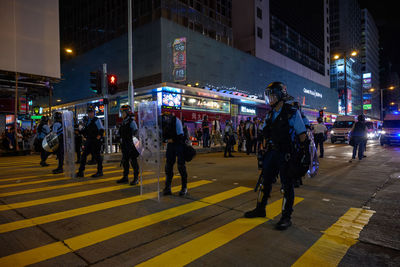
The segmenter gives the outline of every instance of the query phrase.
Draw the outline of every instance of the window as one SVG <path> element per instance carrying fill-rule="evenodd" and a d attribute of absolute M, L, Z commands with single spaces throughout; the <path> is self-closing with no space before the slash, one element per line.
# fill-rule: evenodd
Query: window
<path fill-rule="evenodd" d="M 261 40 L 263 37 L 263 30 L 259 27 L 257 27 L 257 35 Z"/>
<path fill-rule="evenodd" d="M 260 19 L 262 19 L 262 11 L 258 6 L 257 8 L 257 17 Z"/>

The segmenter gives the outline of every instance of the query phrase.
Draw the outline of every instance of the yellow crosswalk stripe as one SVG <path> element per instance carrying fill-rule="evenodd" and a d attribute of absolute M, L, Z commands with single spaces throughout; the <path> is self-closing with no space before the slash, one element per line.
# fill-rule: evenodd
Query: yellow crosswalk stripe
<path fill-rule="evenodd" d="M 66 184 L 61 185 L 49 186 L 38 188 L 29 189 L 16 191 L 1 193 L 0 192 L 0 197 L 12 196 L 31 193 L 34 193 L 59 189 L 72 187 L 84 185 L 100 183 L 110 181 L 114 181 L 117 176 L 112 176 L 114 177 L 100 179 L 96 179 L 88 180 L 80 182 L 74 182 Z M 153 172 L 151 172 L 145 172 L 142 174 L 149 174 Z M 120 171 L 114 171 L 117 172 L 122 172 Z"/>
<path fill-rule="evenodd" d="M 39 205 L 52 203 L 71 199 L 93 195 L 114 191 L 124 189 L 128 187 L 128 185 L 115 185 L 117 186 L 112 186 L 89 190 L 73 193 L 51 197 L 33 200 L 23 202 L 11 203 L 3 205 L 0 205 L 0 211 L 4 211 L 14 209 L 24 208 Z M 157 178 L 153 179 L 145 180 L 144 179 L 143 184 L 149 184 L 157 182 Z M 160 178 L 160 182 L 164 180 L 164 178 Z M 181 176 L 174 176 L 174 179 Z"/>
<path fill-rule="evenodd" d="M 47 179 L 34 181 L 28 182 L 17 183 L 9 184 L 4 184 L 0 185 L 0 189 L 3 188 L 17 187 L 20 186 L 31 185 L 36 184 L 49 182 L 60 181 L 71 180 L 71 177 L 67 177 L 63 176 L 65 177 Z M 114 173 L 121 172 L 121 170 L 117 170 L 113 171 L 108 171 L 102 173 L 104 174 L 109 174 Z"/>
<path fill-rule="evenodd" d="M 0 182 L 12 181 L 17 180 L 21 180 L 37 178 L 52 177 L 58 178 L 59 177 L 65 177 L 65 174 L 57 175 L 50 173 L 52 174 L 47 174 L 43 175 L 41 174 L 28 176 L 9 178 L 0 178 Z M 108 169 L 115 169 L 119 167 L 113 166 L 111 167 L 103 167 L 103 170 Z M 98 169 L 93 167 L 92 168 L 88 168 L 84 171 L 91 171 L 96 170 Z M 17 173 L 14 174 L 18 175 Z"/>
<path fill-rule="evenodd" d="M 151 192 L 145 194 L 101 203 L 75 209 L 65 211 L 42 216 L 28 219 L 26 219 L 0 225 L 0 233 L 4 233 L 20 229 L 65 219 L 94 212 L 112 208 L 124 205 L 130 204 L 157 197 L 157 192 Z M 201 180 L 187 184 L 189 189 L 201 186 L 207 184 L 211 183 L 211 181 L 205 180 Z M 181 188 L 180 186 L 176 186 L 172 188 L 172 192 L 178 192 Z"/>
<path fill-rule="evenodd" d="M 279 215 L 282 209 L 282 199 L 280 199 L 266 206 L 266 210 L 268 217 L 266 218 L 254 218 L 250 219 L 244 218 L 240 218 L 203 235 L 157 256 L 136 266 L 183 266 L 188 264 L 214 250 L 224 245 L 243 234 Z M 294 204 L 295 205 L 302 201 L 303 198 L 296 197 Z"/>
<path fill-rule="evenodd" d="M 220 202 L 237 196 L 252 190 L 251 188 L 242 187 L 238 187 L 233 189 L 204 198 L 203 199 L 155 213 L 114 225 L 76 236 L 62 241 L 56 242 L 43 246 L 35 248 L 18 253 L 13 254 L 0 258 L 0 266 L 23 266 L 36 263 L 69 253 L 122 235 L 172 218 L 197 210 L 207 207 Z"/>
<path fill-rule="evenodd" d="M 345 255 L 350 247 L 358 242 L 358 237 L 364 226 L 368 224 L 369 220 L 375 212 L 375 211 L 356 208 L 350 208 L 338 221 L 325 231 L 321 238 L 308 249 L 292 266 L 298 267 L 303 266 L 337 266 Z"/>

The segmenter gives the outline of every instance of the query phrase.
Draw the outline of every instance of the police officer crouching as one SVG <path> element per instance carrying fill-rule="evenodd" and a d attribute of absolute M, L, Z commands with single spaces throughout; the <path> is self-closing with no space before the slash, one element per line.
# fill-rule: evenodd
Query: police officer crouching
<path fill-rule="evenodd" d="M 62 114 L 59 112 L 55 112 L 54 115 L 54 122 L 52 126 L 52 132 L 56 133 L 58 137 L 59 146 L 56 152 L 58 161 L 58 167 L 52 171 L 53 173 L 54 174 L 63 173 L 64 152 L 63 130 L 62 121 Z"/>
<path fill-rule="evenodd" d="M 123 105 L 120 110 L 122 115 L 123 121 L 119 129 L 119 135 L 121 139 L 122 160 L 122 164 L 124 169 L 123 173 L 123 177 L 116 182 L 119 183 L 129 183 L 128 173 L 129 175 L 129 162 L 131 163 L 134 173 L 134 178 L 130 185 L 134 185 L 138 184 L 139 168 L 137 159 L 139 155 L 139 153 L 134 145 L 133 141 L 133 137 L 137 134 L 138 128 L 136 123 L 133 118 L 133 114 L 129 105 Z"/>
<path fill-rule="evenodd" d="M 94 158 L 97 163 L 97 172 L 91 177 L 98 177 L 103 176 L 102 165 L 102 158 L 100 153 L 101 147 L 101 138 L 104 133 L 104 128 L 102 124 L 100 119 L 95 116 L 95 110 L 92 106 L 87 107 L 88 118 L 88 122 L 84 125 L 83 134 L 86 139 L 84 145 L 83 152 L 81 156 L 81 160 L 79 170 L 76 177 L 84 177 L 84 173 L 85 167 L 87 160 L 87 155 L 93 153 Z"/>
<path fill-rule="evenodd" d="M 267 104 L 271 106 L 272 110 L 267 114 L 263 129 L 264 143 L 264 153 L 262 171 L 262 193 L 257 201 L 257 205 L 255 209 L 245 213 L 245 217 L 249 218 L 260 217 L 265 217 L 267 201 L 270 195 L 272 185 L 279 174 L 284 191 L 284 196 L 282 217 L 275 227 L 280 230 L 286 230 L 291 224 L 291 215 L 293 211 L 294 195 L 294 181 L 298 175 L 298 169 L 302 163 L 296 159 L 302 158 L 301 155 L 307 146 L 306 139 L 306 130 L 300 112 L 285 102 L 293 98 L 288 95 L 285 84 L 278 82 L 274 82 L 269 84 L 265 91 Z"/>
<path fill-rule="evenodd" d="M 185 164 L 184 151 L 184 147 L 185 145 L 183 127 L 181 121 L 173 115 L 169 113 L 164 113 L 162 116 L 162 133 L 163 141 L 167 142 L 166 159 L 165 174 L 166 172 L 166 182 L 165 187 L 163 191 L 163 195 L 171 195 L 171 185 L 173 177 L 173 167 L 176 161 L 176 158 L 178 158 L 178 170 L 181 176 L 182 184 L 181 190 L 179 193 L 180 196 L 185 196 L 187 193 L 187 173 Z"/>

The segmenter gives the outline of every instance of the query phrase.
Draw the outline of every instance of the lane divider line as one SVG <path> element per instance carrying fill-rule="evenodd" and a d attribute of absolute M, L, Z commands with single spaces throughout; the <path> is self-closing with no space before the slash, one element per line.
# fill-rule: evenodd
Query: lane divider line
<path fill-rule="evenodd" d="M 240 218 L 187 242 L 146 261 L 136 265 L 141 267 L 146 266 L 185 266 L 214 250 L 226 244 L 249 231 L 279 215 L 282 209 L 282 199 L 270 203 L 272 204 L 267 205 L 266 210 L 268 217 L 264 218 L 254 218 L 250 219 L 246 218 Z M 295 197 L 294 206 L 304 199 L 303 198 Z"/>
<path fill-rule="evenodd" d="M 202 199 L 154 213 L 145 216 L 107 227 L 66 239 L 63 242 L 59 241 L 21 252 L 13 254 L 0 258 L 0 266 L 24 266 L 40 262 L 78 250 L 134 231 L 149 226 L 201 209 L 223 201 L 240 195 L 244 193 L 252 191 L 252 188 L 238 187 L 233 189 L 216 194 Z"/>
<path fill-rule="evenodd" d="M 111 186 L 95 189 L 83 191 L 51 197 L 44 198 L 27 201 L 22 202 L 10 203 L 4 205 L 0 205 L 0 211 L 4 211 L 14 209 L 24 208 L 34 206 L 51 203 L 83 197 L 104 193 L 124 189 L 131 187 L 130 185 L 123 184 L 125 185 L 119 185 Z M 149 184 L 157 182 L 157 178 L 153 179 L 145 180 L 142 184 Z M 160 178 L 160 182 L 165 180 L 165 178 Z M 174 176 L 174 179 L 181 176 Z"/>
<path fill-rule="evenodd" d="M 73 217 L 91 213 L 112 208 L 125 205 L 131 204 L 142 201 L 155 198 L 157 197 L 157 192 L 151 192 L 142 195 L 138 195 L 131 197 L 110 201 L 69 210 L 61 212 L 54 213 L 47 215 L 26 219 L 12 222 L 0 225 L 0 233 L 4 233 L 16 230 L 34 226 L 57 221 Z M 201 180 L 187 184 L 189 189 L 198 187 L 207 184 L 211 183 L 211 181 L 205 180 Z M 176 186 L 171 189 L 174 193 L 178 192 L 181 188 L 181 186 Z"/>
<path fill-rule="evenodd" d="M 336 223 L 323 232 L 324 234 L 299 258 L 292 266 L 298 267 L 303 266 L 338 266 L 343 257 L 345 256 L 349 248 L 358 242 L 359 235 L 362 230 L 376 211 L 357 208 L 350 208 Z"/>

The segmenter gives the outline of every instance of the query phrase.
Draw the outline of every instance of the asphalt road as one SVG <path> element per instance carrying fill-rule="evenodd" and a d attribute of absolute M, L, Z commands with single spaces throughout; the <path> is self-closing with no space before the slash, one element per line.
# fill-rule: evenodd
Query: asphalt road
<path fill-rule="evenodd" d="M 39 156 L 29 156 L 0 158 L 0 266 L 19 266 L 24 265 L 47 266 L 147 266 L 324 266 L 400 266 L 400 147 L 381 147 L 375 142 L 370 142 L 365 159 L 349 163 L 352 148 L 344 144 L 325 144 L 325 158 L 320 160 L 320 172 L 315 178 L 305 178 L 304 185 L 296 190 L 296 205 L 294 209 L 292 227 L 283 232 L 275 230 L 274 226 L 280 217 L 282 196 L 279 182 L 274 186 L 265 219 L 243 219 L 243 212 L 255 207 L 256 195 L 252 190 L 259 175 L 255 157 L 236 153 L 234 158 L 223 158 L 222 153 L 201 154 L 188 164 L 189 182 L 189 195 L 183 198 L 176 195 L 180 188 L 179 175 L 174 180 L 174 195 L 156 200 L 157 180 L 152 170 L 143 170 L 144 183 L 141 196 L 139 186 L 117 185 L 114 181 L 120 178 L 122 173 L 117 163 L 105 164 L 104 177 L 94 179 L 89 176 L 96 171 L 93 165 L 85 172 L 89 178 L 76 179 L 50 174 L 56 163 L 54 158 L 49 159 L 50 167 L 39 167 Z M 163 176 L 159 185 L 163 188 Z"/>

